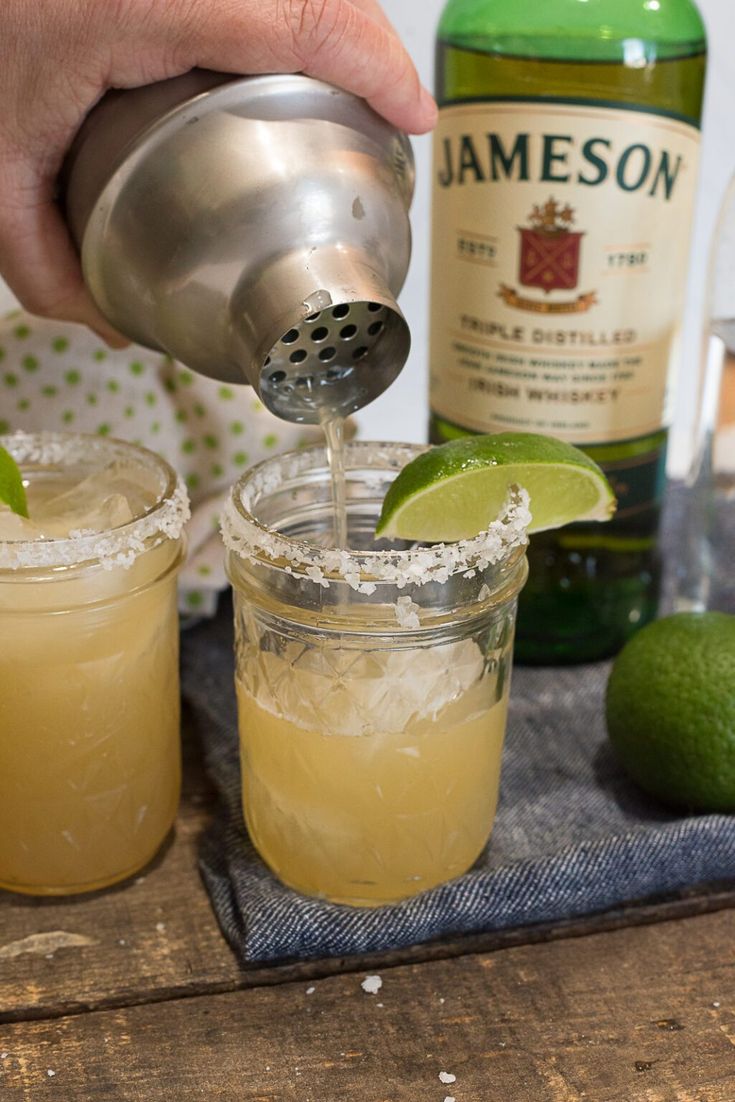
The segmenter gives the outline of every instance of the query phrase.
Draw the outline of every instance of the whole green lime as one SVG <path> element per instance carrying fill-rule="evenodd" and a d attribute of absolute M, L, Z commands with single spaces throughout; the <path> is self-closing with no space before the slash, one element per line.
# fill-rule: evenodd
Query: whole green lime
<path fill-rule="evenodd" d="M 679 613 L 652 623 L 633 636 L 615 660 L 607 687 L 606 712 L 608 735 L 625 769 L 642 788 L 668 804 L 698 811 L 721 812 L 735 811 L 735 616 L 716 612 Z"/>

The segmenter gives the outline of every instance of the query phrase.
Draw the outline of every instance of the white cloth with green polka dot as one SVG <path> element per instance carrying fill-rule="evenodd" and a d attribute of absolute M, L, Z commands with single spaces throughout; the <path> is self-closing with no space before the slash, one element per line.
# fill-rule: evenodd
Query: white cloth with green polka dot
<path fill-rule="evenodd" d="M 282 421 L 268 412 L 248 385 L 223 385 L 195 374 L 165 355 L 134 345 L 122 350 L 111 350 L 90 331 L 76 325 L 36 318 L 16 310 L 0 320 L 0 434 L 14 431 L 63 430 L 109 435 L 145 445 L 163 456 L 183 476 L 192 499 L 192 518 L 188 531 L 188 557 L 180 577 L 180 606 L 185 613 L 206 616 L 215 612 L 218 592 L 227 587 L 222 546 L 217 529 L 220 508 L 230 486 L 247 467 L 272 454 L 322 439 L 320 431 Z"/>

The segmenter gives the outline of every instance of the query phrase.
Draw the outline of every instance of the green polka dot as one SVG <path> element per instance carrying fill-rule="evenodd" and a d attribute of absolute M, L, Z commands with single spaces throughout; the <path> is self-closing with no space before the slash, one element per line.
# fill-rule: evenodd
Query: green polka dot
<path fill-rule="evenodd" d="M 20 324 L 13 329 L 14 336 L 18 339 L 25 339 L 29 336 L 31 331 L 28 325 L 24 324 Z"/>
<path fill-rule="evenodd" d="M 93 354 L 93 359 L 98 362 L 100 362 L 106 359 L 108 355 L 107 349 L 101 348 L 96 348 Z"/>
<path fill-rule="evenodd" d="M 276 446 L 278 442 L 278 438 L 276 434 L 271 433 L 266 435 L 263 439 L 263 445 L 267 448 L 272 448 Z"/>
<path fill-rule="evenodd" d="M 258 400 L 252 401 L 251 407 L 254 412 L 261 412 L 264 408 L 263 404 Z"/>
<path fill-rule="evenodd" d="M 221 399 L 226 401 L 233 400 L 235 396 L 234 391 L 227 387 L 223 386 L 218 389 L 218 397 Z"/>
<path fill-rule="evenodd" d="M 67 384 L 71 386 L 77 385 L 81 380 L 81 373 L 75 369 L 65 372 L 64 378 Z"/>
<path fill-rule="evenodd" d="M 204 417 L 206 413 L 206 409 L 202 403 L 198 402 L 194 404 L 193 409 L 194 413 L 199 417 Z"/>
<path fill-rule="evenodd" d="M 120 389 L 120 385 L 118 381 L 114 379 L 110 379 L 106 385 L 108 390 L 112 393 L 118 393 Z"/>
<path fill-rule="evenodd" d="M 187 370 L 180 370 L 178 377 L 180 382 L 185 385 L 191 385 L 194 381 L 194 377 L 193 373 Z"/>
<path fill-rule="evenodd" d="M 58 387 L 51 385 L 44 385 L 41 389 L 42 395 L 46 397 L 55 397 L 58 393 Z"/>
<path fill-rule="evenodd" d="M 159 421 L 155 421 L 151 424 L 150 429 L 151 433 L 156 434 L 160 432 L 161 428 L 161 424 Z"/>
<path fill-rule="evenodd" d="M 219 442 L 217 437 L 211 434 L 208 434 L 203 437 L 203 442 L 205 446 L 209 449 L 215 449 L 219 446 Z"/>
<path fill-rule="evenodd" d="M 238 466 L 244 466 L 248 461 L 248 454 L 243 451 L 239 451 L 233 455 L 233 462 Z"/>
<path fill-rule="evenodd" d="M 4 377 L 4 381 L 6 386 L 11 387 L 15 387 L 18 382 L 18 378 L 15 374 L 11 373 L 6 373 Z"/>
<path fill-rule="evenodd" d="M 31 400 L 27 398 L 23 398 L 18 401 L 17 406 L 18 411 L 27 411 L 31 406 Z"/>
<path fill-rule="evenodd" d="M 29 372 L 34 372 L 38 370 L 39 366 L 39 361 L 35 356 L 27 355 L 21 360 L 22 367 Z"/>
<path fill-rule="evenodd" d="M 155 393 L 150 391 L 145 394 L 145 400 L 146 404 L 150 407 L 154 406 L 157 402 L 157 397 Z"/>
<path fill-rule="evenodd" d="M 211 575 L 212 571 L 210 566 L 206 564 L 201 564 L 197 569 L 198 574 L 203 577 L 207 577 Z"/>
<path fill-rule="evenodd" d="M 177 390 L 177 385 L 175 379 L 170 378 L 165 379 L 163 384 L 165 390 L 169 393 L 175 393 Z"/>
<path fill-rule="evenodd" d="M 244 430 L 244 424 L 240 421 L 235 421 L 230 423 L 229 428 L 230 433 L 237 436 L 242 434 Z"/>
<path fill-rule="evenodd" d="M 124 415 L 126 418 L 130 418 L 134 417 L 135 413 L 135 409 L 131 406 L 127 406 L 124 410 Z"/>
<path fill-rule="evenodd" d="M 194 452 L 196 448 L 196 443 L 193 439 L 189 438 L 182 442 L 181 448 L 182 452 L 186 454 L 190 454 Z"/>
<path fill-rule="evenodd" d="M 63 353 L 69 348 L 69 342 L 67 338 L 63 336 L 60 336 L 53 339 L 51 343 L 52 350 L 58 353 Z"/>
<path fill-rule="evenodd" d="M 211 473 L 212 477 L 217 478 L 221 478 L 224 474 L 224 469 L 221 464 L 213 464 L 211 468 Z"/>
<path fill-rule="evenodd" d="M 0 347 L 0 363 L 4 358 L 5 360 L 6 353 L 5 348 L 1 346 Z"/>
<path fill-rule="evenodd" d="M 181 409 L 176 412 L 175 418 L 177 422 L 182 423 L 186 422 L 188 419 L 188 414 L 185 410 Z"/>
<path fill-rule="evenodd" d="M 97 426 L 97 434 L 102 436 L 106 436 L 110 434 L 111 430 L 111 426 L 107 423 L 103 423 Z"/>
<path fill-rule="evenodd" d="M 0 420 L 0 434 L 5 434 L 10 432 L 10 425 L 8 421 L 4 420 Z"/>
<path fill-rule="evenodd" d="M 139 361 L 134 361 L 130 363 L 129 368 L 130 372 L 135 376 L 140 376 L 144 371 L 144 365 Z"/>
<path fill-rule="evenodd" d="M 192 473 L 187 476 L 186 477 L 185 481 L 190 490 L 196 490 L 199 485 L 200 480 L 198 474 Z"/>
<path fill-rule="evenodd" d="M 65 410 L 62 414 L 62 422 L 65 424 L 69 424 L 73 422 L 75 418 L 75 412 L 72 410 Z"/>
<path fill-rule="evenodd" d="M 194 608 L 200 607 L 203 603 L 204 599 L 202 593 L 198 591 L 190 591 L 186 597 L 186 602 L 189 607 Z"/>
<path fill-rule="evenodd" d="M 89 392 L 86 396 L 86 400 L 89 405 L 94 406 L 98 404 L 98 395 L 94 392 Z"/>

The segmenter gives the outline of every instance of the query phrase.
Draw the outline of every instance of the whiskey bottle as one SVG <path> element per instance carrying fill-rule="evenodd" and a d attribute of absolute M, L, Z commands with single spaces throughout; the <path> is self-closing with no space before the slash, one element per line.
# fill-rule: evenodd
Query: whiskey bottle
<path fill-rule="evenodd" d="M 435 85 L 441 113 L 434 141 L 430 383 L 431 439 L 436 443 L 471 432 L 532 431 L 554 435 L 583 447 L 607 471 L 619 500 L 617 516 L 610 524 L 581 524 L 531 538 L 529 581 L 521 597 L 516 654 L 521 661 L 555 663 L 595 660 L 615 653 L 628 637 L 656 614 L 661 571 L 658 535 L 670 406 L 671 367 L 679 345 L 697 169 L 706 52 L 704 27 L 692 0 L 449 0 L 440 19 Z"/>

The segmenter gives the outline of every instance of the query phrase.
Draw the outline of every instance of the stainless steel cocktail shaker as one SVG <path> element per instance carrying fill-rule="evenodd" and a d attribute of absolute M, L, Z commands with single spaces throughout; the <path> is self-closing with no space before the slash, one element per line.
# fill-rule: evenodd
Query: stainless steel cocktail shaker
<path fill-rule="evenodd" d="M 345 415 L 367 404 L 394 380 L 408 357 L 409 329 L 394 299 L 403 284 L 410 256 L 409 208 L 413 191 L 413 157 L 408 139 L 373 112 L 365 102 L 329 85 L 296 74 L 240 78 L 196 70 L 184 76 L 131 91 L 109 93 L 90 114 L 75 140 L 62 174 L 62 199 L 91 295 L 111 323 L 130 339 L 167 352 L 198 372 L 225 381 L 251 383 L 271 411 L 290 421 L 317 423 L 327 414 Z"/>

